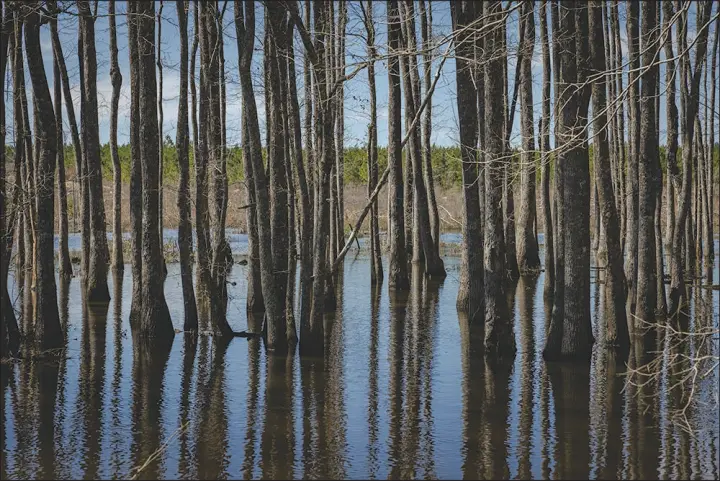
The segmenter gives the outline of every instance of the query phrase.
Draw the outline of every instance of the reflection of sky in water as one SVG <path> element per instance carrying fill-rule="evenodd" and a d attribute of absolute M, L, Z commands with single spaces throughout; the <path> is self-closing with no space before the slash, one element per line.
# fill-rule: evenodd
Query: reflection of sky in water
<path fill-rule="evenodd" d="M 398 477 L 592 477 L 610 478 L 625 474 L 645 478 L 690 476 L 717 479 L 720 440 L 717 416 L 710 413 L 707 405 L 695 408 L 691 420 L 700 431 L 693 441 L 668 419 L 667 410 L 674 400 L 663 392 L 652 395 L 650 414 L 643 415 L 639 400 L 621 392 L 623 379 L 608 375 L 607 352 L 595 348 L 591 367 L 546 365 L 541 356 L 545 333 L 544 273 L 536 281 L 521 281 L 514 290 L 514 330 L 518 352 L 507 375 L 500 375 L 463 347 L 463 335 L 455 305 L 459 273 L 457 257 L 445 257 L 448 277 L 432 299 L 418 307 L 411 292 L 408 308 L 391 311 L 387 283 L 381 287 L 375 326 L 372 319 L 368 256 L 364 254 L 346 260 L 338 316 L 327 323 L 333 327 L 325 365 L 274 358 L 272 364 L 256 341 L 232 340 L 219 364 L 211 362 L 217 349 L 207 337 L 200 338 L 187 391 L 183 389 L 185 337 L 176 334 L 163 377 L 137 378 L 128 318 L 131 298 L 131 269 L 126 267 L 122 287 L 120 323 L 116 323 L 114 281 L 110 278 L 111 301 L 103 338 L 85 343 L 78 278 L 70 282 L 68 308 L 68 361 L 51 379 L 36 376 L 25 364 L 15 364 L 11 385 L 4 390 L 4 433 L 3 468 L 10 478 L 43 477 L 47 465 L 57 477 L 123 477 L 178 429 L 185 401 L 190 423 L 185 444 L 175 438 L 150 473 L 159 477 L 270 477 L 284 473 L 290 476 Z M 234 265 L 229 293 L 228 319 L 234 330 L 247 330 L 245 266 Z M 178 264 L 169 264 L 165 292 L 175 328 L 183 327 L 183 301 Z M 58 386 L 57 398 L 40 416 L 38 409 L 48 389 L 28 390 L 39 381 Z M 593 281 L 590 295 L 594 329 L 602 313 L 601 294 Z M 697 394 L 706 401 L 716 398 L 718 370 Z M 242 252 L 246 236 L 229 231 L 233 251 Z M 720 309 L 717 292 L 713 293 L 713 319 L 717 326 Z M 102 316 L 90 318 L 90 324 L 103 331 Z M 444 242 L 458 242 L 459 234 L 443 234 Z M 18 295 L 11 276 L 9 289 L 13 298 Z M 402 336 L 391 325 L 402 320 Z M 48 412 L 54 432 L 47 427 Z M 167 240 L 176 234 L 166 229 Z"/>

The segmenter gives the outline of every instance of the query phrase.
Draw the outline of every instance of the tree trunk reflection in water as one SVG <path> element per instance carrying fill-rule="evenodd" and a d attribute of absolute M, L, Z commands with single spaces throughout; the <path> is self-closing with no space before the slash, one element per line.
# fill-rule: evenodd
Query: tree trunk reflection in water
<path fill-rule="evenodd" d="M 227 404 L 225 396 L 227 389 L 225 375 L 226 353 L 231 339 L 215 336 L 212 341 L 212 358 L 209 377 L 206 383 L 201 384 L 200 404 L 197 409 L 201 414 L 199 419 L 198 434 L 196 445 L 196 460 L 198 464 L 198 478 L 203 479 L 219 479 L 228 477 L 229 459 L 227 455 L 228 443 L 228 421 Z"/>
<path fill-rule="evenodd" d="M 154 339 L 151 345 L 137 330 L 133 334 L 133 423 L 134 427 L 131 451 L 132 467 L 142 466 L 151 454 L 160 447 L 164 439 L 172 433 L 163 432 L 162 414 L 164 401 L 163 394 L 165 372 L 170 354 L 173 339 L 166 340 Z M 150 464 L 139 475 L 139 479 L 156 479 L 162 477 L 164 472 L 164 459 L 162 455 Z"/>
<path fill-rule="evenodd" d="M 194 333 L 185 333 L 184 337 L 183 352 L 183 369 L 181 381 L 180 402 L 180 418 L 178 424 L 181 427 L 189 423 L 191 419 L 191 403 L 190 394 L 191 394 L 195 360 L 197 351 L 198 341 L 198 336 Z M 187 427 L 180 433 L 179 440 L 179 450 L 178 471 L 180 475 L 187 478 L 194 477 L 190 470 L 189 462 L 191 456 L 188 431 Z"/>
<path fill-rule="evenodd" d="M 82 427 L 83 437 L 81 441 L 85 462 L 83 476 L 87 479 L 97 479 L 100 475 L 102 432 L 101 425 L 104 402 L 105 364 L 105 357 L 108 304 L 94 304 L 88 303 L 85 308 L 86 314 L 82 329 L 81 362 L 79 381 L 79 405 L 78 414 L 82 417 L 73 424 Z"/>
<path fill-rule="evenodd" d="M 382 293 L 381 284 L 375 283 L 371 287 L 370 349 L 369 358 L 368 383 L 368 428 L 369 432 L 368 447 L 368 457 L 367 461 L 368 467 L 367 474 L 369 479 L 376 479 L 380 465 L 378 449 L 378 433 L 379 429 L 378 412 L 378 387 L 379 341 L 379 312 Z M 376 260 L 372 258 L 373 268 L 374 268 Z M 374 275 L 373 270 L 370 275 Z"/>
<path fill-rule="evenodd" d="M 264 424 L 262 432 L 260 466 L 262 477 L 266 479 L 291 479 L 296 478 L 293 468 L 295 463 L 294 416 L 293 406 L 294 398 L 293 394 L 295 354 L 295 348 L 291 347 L 285 355 L 275 355 L 270 352 L 266 359 L 265 400 L 263 410 Z"/>
<path fill-rule="evenodd" d="M 387 417 L 389 423 L 388 458 L 389 478 L 394 479 L 401 477 L 402 417 L 402 412 L 404 390 L 403 381 L 405 324 L 408 293 L 401 291 L 389 291 L 390 311 L 390 318 L 389 351 L 388 355 L 389 361 L 389 376 L 388 397 L 389 411 Z"/>
<path fill-rule="evenodd" d="M 484 350 L 481 337 L 473 342 L 472 335 L 473 329 L 477 329 L 469 319 L 466 313 L 458 312 L 460 326 L 463 381 L 462 389 L 463 407 L 463 443 L 462 452 L 463 460 L 462 471 L 464 479 L 483 478 L 483 440 L 485 432 L 484 404 L 484 369 L 483 358 Z"/>
<path fill-rule="evenodd" d="M 260 381 L 259 376 L 259 362 L 260 356 L 261 340 L 257 338 L 252 338 L 248 340 L 248 370 L 247 374 L 248 382 L 247 406 L 246 410 L 247 414 L 247 423 L 245 439 L 244 457 L 242 467 L 243 479 L 252 479 L 258 477 L 254 473 L 255 462 L 256 426 L 258 404 L 259 388 Z M 257 317 L 248 308 L 248 330 L 255 332 L 259 332 L 261 320 Z"/>
<path fill-rule="evenodd" d="M 546 364 L 553 394 L 557 438 L 556 477 L 572 479 L 582 479 L 588 477 L 589 451 L 588 417 L 589 395 L 589 375 L 586 364 L 575 365 L 551 362 Z"/>
<path fill-rule="evenodd" d="M 533 305 L 537 288 L 537 276 L 521 276 L 516 289 L 517 309 L 519 313 L 520 340 L 519 345 L 521 354 L 515 361 L 515 372 L 520 372 L 521 391 L 520 396 L 520 419 L 519 440 L 517 448 L 518 466 L 517 476 L 523 479 L 538 478 L 531 473 L 531 450 L 533 446 L 532 433 L 534 413 L 533 406 L 535 399 L 535 386 L 533 380 L 534 361 L 536 356 L 535 335 L 533 327 L 533 320 L 534 316 Z"/>

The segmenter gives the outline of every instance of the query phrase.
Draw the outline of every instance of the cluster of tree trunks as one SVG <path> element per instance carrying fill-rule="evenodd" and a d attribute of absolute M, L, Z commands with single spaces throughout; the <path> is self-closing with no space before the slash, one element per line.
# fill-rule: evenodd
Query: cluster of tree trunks
<path fill-rule="evenodd" d="M 391 291 L 408 291 L 417 281 L 410 270 L 441 279 L 446 273 L 440 250 L 440 225 L 431 158 L 433 93 L 447 57 L 454 57 L 463 199 L 461 263 L 457 310 L 481 331 L 485 352 L 499 358 L 513 356 L 515 343 L 506 292 L 518 277 L 545 274 L 544 297 L 553 307 L 544 353 L 547 359 L 589 358 L 594 336 L 590 321 L 590 275 L 592 255 L 603 272 L 604 316 L 595 335 L 605 344 L 627 349 L 631 335 L 642 336 L 648 348 L 655 344 L 653 322 L 683 318 L 688 302 L 686 279 L 701 277 L 712 283 L 713 219 L 716 214 L 715 129 L 719 14 L 715 3 L 591 1 L 450 2 L 452 32 L 440 43 L 434 37 L 431 1 L 387 0 L 385 7 L 387 45 L 378 45 L 376 1 L 362 0 L 354 10 L 347 2 L 233 2 L 242 106 L 242 142 L 248 240 L 247 313 L 264 313 L 263 330 L 268 348 L 284 352 L 298 341 L 295 313 L 296 270 L 299 259 L 299 339 L 304 353 L 323 355 L 326 313 L 336 308 L 335 290 L 344 259 L 369 213 L 371 284 L 384 282 L 378 194 L 388 182 L 387 283 Z M 0 220 L 2 297 L 1 352 L 16 352 L 22 335 L 45 348 L 60 346 L 63 336 L 57 309 L 54 250 L 56 172 L 59 276 L 64 283 L 74 275 L 68 245 L 68 206 L 65 167 L 64 121 L 69 125 L 80 191 L 83 290 L 89 303 L 109 303 L 108 270 L 123 271 L 121 164 L 118 149 L 118 112 L 123 76 L 120 70 L 115 1 L 107 3 L 110 38 L 110 153 L 113 171 L 112 257 L 107 240 L 98 116 L 96 24 L 99 6 L 80 0 L 72 4 L 3 2 L 0 68 L 4 87 L 6 67 L 12 79 L 13 177 L 6 175 L 5 98 L 1 99 Z M 180 87 L 176 129 L 179 174 L 177 227 L 186 331 L 208 330 L 223 339 L 235 335 L 228 319 L 228 286 L 233 260 L 225 230 L 228 204 L 225 37 L 225 2 L 175 0 L 180 41 Z M 163 119 L 162 2 L 129 2 L 126 7 L 130 96 L 130 261 L 133 272 L 131 326 L 144 338 L 168 338 L 175 334 L 164 294 L 163 223 Z M 346 237 L 344 187 L 345 82 L 367 68 L 370 119 L 367 132 L 368 203 Z M 69 8 L 78 18 L 79 126 L 57 21 Z M 386 171 L 379 172 L 376 64 L 382 59 L 387 70 L 388 154 Z M 261 137 L 252 71 L 257 22 L 264 22 L 263 56 L 266 138 Z M 350 73 L 346 61 L 350 28 L 364 29 L 366 60 Z M 533 58 L 539 42 L 542 56 L 541 118 L 534 126 Z M 53 96 L 43 67 L 40 28 L 48 23 L 53 55 Z M 13 250 L 21 302 L 19 324 L 6 285 Z M 660 159 L 660 96 L 666 99 L 665 180 Z M 304 93 L 302 110 L 297 85 L 296 37 L 302 42 Z M 619 18 L 624 14 L 628 50 L 623 57 Z M 519 26 L 516 46 L 507 40 L 511 21 Z M 666 293 L 664 250 L 669 252 L 670 286 Z M 511 137 L 519 103 L 519 143 Z M 537 231 L 544 232 L 544 266 Z M 191 190 L 191 152 L 194 166 L 194 196 Z M 508 60 L 514 53 L 512 85 Z"/>

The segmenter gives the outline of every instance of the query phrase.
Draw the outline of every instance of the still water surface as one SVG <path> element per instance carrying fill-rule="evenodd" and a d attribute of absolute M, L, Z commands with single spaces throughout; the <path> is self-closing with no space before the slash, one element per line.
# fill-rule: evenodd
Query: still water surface
<path fill-rule="evenodd" d="M 628 478 L 717 479 L 720 474 L 720 424 L 717 413 L 718 369 L 702 384 L 688 415 L 694 434 L 689 434 L 669 418 L 680 401 L 679 392 L 668 392 L 669 374 L 650 387 L 623 389 L 625 364 L 610 352 L 595 348 L 591 365 L 546 364 L 541 357 L 548 317 L 542 294 L 543 277 L 520 281 L 509 293 L 518 353 L 507 366 L 487 362 L 474 344 L 478 331 L 455 311 L 459 258 L 445 258 L 448 276 L 444 283 L 413 282 L 414 289 L 406 295 L 389 295 L 386 284 L 377 290 L 369 285 L 370 259 L 360 256 L 346 261 L 338 292 L 338 311 L 326 319 L 326 360 L 301 358 L 297 353 L 281 357 L 266 353 L 260 340 L 234 339 L 228 343 L 178 334 L 169 346 L 134 344 L 128 322 L 131 294 L 130 265 L 121 279 L 111 279 L 112 302 L 106 309 L 83 308 L 79 279 L 58 286 L 62 320 L 68 329 L 67 360 L 2 365 L 2 398 L 0 478 L 125 478 L 161 447 L 166 447 L 140 474 L 141 478 Z M 259 330 L 260 319 L 249 319 L 245 313 L 246 267 L 235 265 L 228 312 L 234 330 Z M 182 328 L 183 306 L 178 264 L 170 264 L 165 291 L 175 327 Z M 718 296 L 707 291 L 694 297 L 693 322 L 718 322 Z M 603 307 L 593 272 L 593 324 L 596 331 Z"/>

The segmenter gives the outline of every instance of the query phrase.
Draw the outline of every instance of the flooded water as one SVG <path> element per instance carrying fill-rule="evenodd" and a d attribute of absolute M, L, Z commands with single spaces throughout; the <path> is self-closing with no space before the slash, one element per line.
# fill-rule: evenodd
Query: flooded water
<path fill-rule="evenodd" d="M 717 479 L 720 474 L 720 424 L 717 413 L 718 367 L 700 385 L 687 412 L 692 434 L 670 418 L 682 401 L 681 393 L 667 389 L 675 378 L 667 365 L 674 351 L 668 347 L 659 358 L 662 374 L 656 383 L 624 389 L 625 362 L 606 350 L 595 348 L 591 364 L 546 364 L 541 357 L 548 317 L 542 294 L 543 278 L 521 280 L 508 292 L 518 353 L 507 366 L 488 362 L 476 346 L 477 330 L 455 311 L 459 258 L 445 258 L 448 276 L 442 284 L 414 281 L 411 293 L 390 296 L 386 284 L 375 290 L 369 285 L 370 259 L 350 253 L 339 283 L 337 312 L 326 319 L 326 359 L 302 359 L 297 352 L 284 356 L 267 355 L 260 340 L 234 339 L 227 343 L 177 334 L 171 345 L 151 345 L 133 341 L 128 321 L 131 293 L 130 266 L 126 266 L 124 278 L 111 281 L 112 302 L 106 309 L 83 308 L 78 278 L 59 286 L 61 315 L 68 331 L 67 358 L 54 361 L 20 362 L 2 365 L 2 400 L 0 477 L 4 479 L 41 478 L 125 478 L 144 465 L 139 478 L 594 478 Z M 261 321 L 245 315 L 246 266 L 234 266 L 228 313 L 232 328 L 257 330 Z M 693 298 L 692 326 L 718 322 L 718 292 L 700 291 Z M 182 328 L 183 306 L 178 264 L 170 264 L 165 291 L 175 327 Z M 593 329 L 602 317 L 602 301 L 594 270 L 592 289 Z M 10 279 L 10 292 L 18 294 Z"/>

